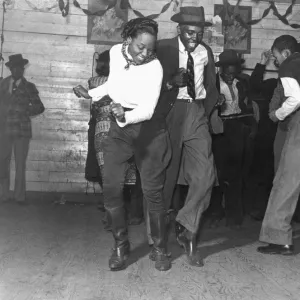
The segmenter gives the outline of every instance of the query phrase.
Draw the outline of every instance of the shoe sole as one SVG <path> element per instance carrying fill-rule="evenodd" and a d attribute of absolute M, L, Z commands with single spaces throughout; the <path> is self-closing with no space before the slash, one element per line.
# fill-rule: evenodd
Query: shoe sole
<path fill-rule="evenodd" d="M 295 254 L 293 252 L 285 253 L 271 252 L 264 252 L 257 250 L 258 252 L 262 254 L 273 255 L 278 255 L 287 256 L 291 256 Z"/>

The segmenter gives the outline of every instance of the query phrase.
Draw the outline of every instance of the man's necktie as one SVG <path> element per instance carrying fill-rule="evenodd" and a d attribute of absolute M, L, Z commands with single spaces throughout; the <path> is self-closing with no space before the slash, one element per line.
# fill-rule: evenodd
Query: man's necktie
<path fill-rule="evenodd" d="M 193 57 L 192 57 L 190 52 L 188 52 L 187 70 L 187 91 L 190 97 L 194 100 L 195 100 L 195 90 L 194 73 L 194 62 Z"/>
<path fill-rule="evenodd" d="M 14 93 L 17 89 L 18 88 L 15 80 L 14 79 L 12 86 L 12 93 Z"/>
<path fill-rule="evenodd" d="M 233 101 L 236 100 L 235 94 L 233 88 L 233 86 L 232 85 L 228 85 L 228 87 L 230 91 L 232 98 Z"/>

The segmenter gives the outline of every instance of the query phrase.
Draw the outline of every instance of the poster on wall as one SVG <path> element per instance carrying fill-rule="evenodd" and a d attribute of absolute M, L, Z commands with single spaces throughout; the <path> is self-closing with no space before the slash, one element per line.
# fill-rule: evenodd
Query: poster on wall
<path fill-rule="evenodd" d="M 252 19 L 252 6 L 238 6 L 238 13 L 234 11 L 234 6 L 229 6 L 227 10 L 224 5 L 220 4 L 215 4 L 214 9 L 214 16 L 219 16 L 222 20 L 222 29 L 224 37 L 224 49 L 233 49 L 240 53 L 245 54 L 251 53 L 251 26 L 246 23 Z"/>
<path fill-rule="evenodd" d="M 220 53 L 222 53 L 224 49 L 224 36 L 222 32 L 222 21 L 220 17 L 218 16 L 214 16 L 210 21 L 213 25 L 209 27 L 205 27 L 205 29 L 203 37 L 203 41 L 211 48 L 216 59 Z"/>
<path fill-rule="evenodd" d="M 116 44 L 122 42 L 121 33 L 123 29 L 124 25 L 128 19 L 128 9 L 127 0 L 88 0 L 88 10 L 95 15 L 88 15 L 87 38 L 87 44 L 107 44 L 111 45 Z"/>

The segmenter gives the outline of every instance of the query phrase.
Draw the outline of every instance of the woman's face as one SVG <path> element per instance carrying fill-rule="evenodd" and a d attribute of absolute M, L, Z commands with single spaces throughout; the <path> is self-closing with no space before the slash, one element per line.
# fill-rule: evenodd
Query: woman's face
<path fill-rule="evenodd" d="M 138 34 L 135 38 L 131 38 L 127 41 L 129 42 L 128 48 L 128 52 L 132 57 L 133 61 L 137 64 L 142 64 L 146 59 L 149 56 L 155 52 L 156 38 L 156 37 L 148 33 L 140 33 L 142 34 Z"/>

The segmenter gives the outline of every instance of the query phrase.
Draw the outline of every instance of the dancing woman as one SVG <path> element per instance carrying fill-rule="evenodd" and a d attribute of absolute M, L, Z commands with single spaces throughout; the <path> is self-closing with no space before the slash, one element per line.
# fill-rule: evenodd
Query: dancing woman
<path fill-rule="evenodd" d="M 149 257 L 154 261 L 156 269 L 163 271 L 170 269 L 171 265 L 167 252 L 166 216 L 163 198 L 163 186 L 165 179 L 165 171 L 171 156 L 170 143 L 164 120 L 156 107 L 160 93 L 163 75 L 162 67 L 156 56 L 155 51 L 158 29 L 157 22 L 147 18 L 138 18 L 129 21 L 125 26 L 122 35 L 124 42 L 112 47 L 110 51 L 110 73 L 106 83 L 87 92 L 82 86 L 75 87 L 75 92 L 86 98 L 92 97 L 94 102 L 107 95 L 112 99 L 111 108 L 112 121 L 108 136 L 103 142 L 104 158 L 103 187 L 105 206 L 112 225 L 112 230 L 115 241 L 115 246 L 109 261 L 109 266 L 112 271 L 124 269 L 130 250 L 122 191 L 124 183 L 124 176 L 128 160 L 134 155 L 141 178 L 143 193 L 149 211 L 151 234 L 154 244 Z"/>

